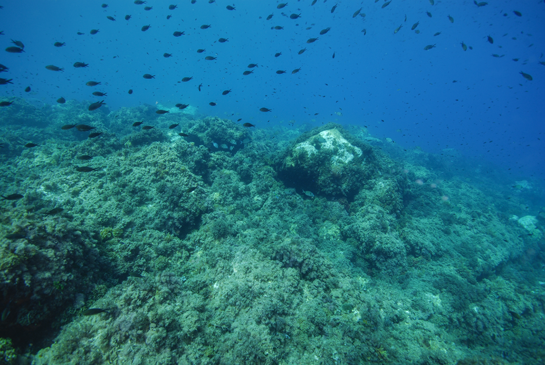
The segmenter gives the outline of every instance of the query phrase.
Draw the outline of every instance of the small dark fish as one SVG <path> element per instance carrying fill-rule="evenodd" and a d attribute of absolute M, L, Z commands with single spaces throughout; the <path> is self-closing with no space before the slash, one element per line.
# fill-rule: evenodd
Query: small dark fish
<path fill-rule="evenodd" d="M 178 133 L 180 136 L 184 137 L 188 137 L 189 135 L 185 133 Z"/>
<path fill-rule="evenodd" d="M 146 11 L 149 11 L 153 9 L 153 7 L 148 6 L 144 7 L 145 12 Z"/>
<path fill-rule="evenodd" d="M 182 82 L 186 82 L 190 81 L 193 77 L 184 77 L 183 79 L 182 77 Z"/>
<path fill-rule="evenodd" d="M 285 28 L 281 26 L 279 26 L 278 25 L 273 28 L 276 30 L 282 30 Z"/>
<path fill-rule="evenodd" d="M 61 47 L 65 45 L 65 42 L 55 42 L 54 45 L 56 47 Z"/>
<path fill-rule="evenodd" d="M 5 238 L 10 240 L 25 239 L 26 237 L 27 236 L 21 233 L 13 233 L 5 236 Z M 8 313 L 9 315 L 9 312 Z"/>
<path fill-rule="evenodd" d="M 451 23 L 454 23 L 454 20 L 452 16 L 448 15 L 448 18 Z"/>
<path fill-rule="evenodd" d="M 291 73 L 293 74 L 297 73 L 302 69 L 300 68 L 296 68 L 298 69 L 294 69 Z"/>
<path fill-rule="evenodd" d="M 87 155 L 80 155 L 82 156 L 78 156 L 77 159 L 87 161 L 92 159 L 94 157 Z"/>
<path fill-rule="evenodd" d="M 144 74 L 143 77 L 143 78 L 148 79 L 154 79 L 155 77 L 155 75 L 148 74 Z"/>
<path fill-rule="evenodd" d="M 128 92 L 128 94 L 133 94 L 133 90 L 131 89 L 129 89 Z"/>
<path fill-rule="evenodd" d="M 277 5 L 277 9 L 281 9 L 285 7 L 285 5 L 286 7 L 288 3 L 281 3 Z"/>
<path fill-rule="evenodd" d="M 250 64 L 246 67 L 250 68 L 253 68 L 258 67 L 258 64 L 252 64 L 254 63 Z"/>
<path fill-rule="evenodd" d="M 228 90 L 226 90 L 222 92 L 222 95 L 226 95 L 230 93 L 232 90 L 230 89 Z"/>
<path fill-rule="evenodd" d="M 73 65 L 73 67 L 77 68 L 81 68 L 88 67 L 88 64 L 87 64 L 83 62 L 75 62 Z"/>
<path fill-rule="evenodd" d="M 315 5 L 317 1 L 318 0 L 313 0 L 313 3 L 312 1 L 311 6 Z"/>
<path fill-rule="evenodd" d="M 429 15 L 427 16 L 431 18 L 432 16 L 433 15 L 429 12 L 426 12 L 427 15 Z"/>
<path fill-rule="evenodd" d="M 68 130 L 73 128 L 76 127 L 76 124 L 68 124 L 70 125 L 65 125 L 60 128 L 63 130 Z"/>
<path fill-rule="evenodd" d="M 155 128 L 152 126 L 145 126 L 141 128 L 144 130 L 149 130 Z"/>
<path fill-rule="evenodd" d="M 521 17 L 522 16 L 521 12 L 514 10 L 513 13 L 519 17 Z"/>
<path fill-rule="evenodd" d="M 485 2 L 481 2 L 477 3 L 478 2 L 474 0 L 474 4 L 478 6 L 479 7 L 485 6 L 489 3 Z"/>
<path fill-rule="evenodd" d="M 215 60 L 218 58 L 216 57 L 211 56 L 207 56 L 206 55 L 205 60 Z"/>
<path fill-rule="evenodd" d="M 88 137 L 88 138 L 92 139 L 90 138 L 95 138 L 101 135 L 102 134 L 104 133 L 102 132 L 93 132 L 95 133 L 90 133 Z"/>
<path fill-rule="evenodd" d="M 64 209 L 60 207 L 59 207 L 52 209 L 45 213 L 47 215 L 54 215 L 62 212 L 63 210 L 64 212 Z"/>
<path fill-rule="evenodd" d="M 100 31 L 97 29 L 92 29 L 90 32 L 91 35 L 94 35 L 98 33 Z"/>
<path fill-rule="evenodd" d="M 205 49 L 199 49 L 198 48 L 197 53 L 201 53 L 205 52 Z"/>
<path fill-rule="evenodd" d="M 264 112 L 270 112 L 273 110 L 268 108 L 263 107 L 259 109 L 261 110 L 259 111 Z"/>
<path fill-rule="evenodd" d="M 167 110 L 158 110 L 157 109 L 156 114 L 161 114 L 159 115 L 165 114 L 170 112 Z"/>
<path fill-rule="evenodd" d="M 392 1 L 389 1 L 385 3 L 382 5 L 382 8 L 384 8 L 388 6 L 391 2 Z"/>
<path fill-rule="evenodd" d="M 97 91 L 95 92 L 91 93 L 95 96 L 103 97 L 108 95 L 106 93 L 102 93 L 102 92 Z"/>
<path fill-rule="evenodd" d="M 9 69 L 7 66 L 0 64 L 0 72 L 7 72 Z"/>
<path fill-rule="evenodd" d="M 145 4 L 147 2 L 145 1 L 139 0 L 135 0 L 134 3 L 134 4 L 139 5 Z"/>
<path fill-rule="evenodd" d="M 530 75 L 521 71 L 520 74 L 526 79 L 530 81 L 534 80 L 532 79 L 534 78 Z"/>
<path fill-rule="evenodd" d="M 302 49 L 298 52 L 299 55 L 303 54 L 306 50 L 306 48 Z"/>
<path fill-rule="evenodd" d="M 150 27 L 150 25 L 146 25 L 142 27 L 141 30 L 142 32 L 147 31 Z"/>
<path fill-rule="evenodd" d="M 313 43 L 317 40 L 319 39 L 317 38 L 311 38 L 309 39 L 308 39 L 306 43 L 311 44 L 309 43 Z"/>
<path fill-rule="evenodd" d="M 21 48 L 12 46 L 11 47 L 7 47 L 5 50 L 10 53 L 21 53 L 25 51 Z"/>
<path fill-rule="evenodd" d="M 294 13 L 290 15 L 290 19 L 294 19 L 294 20 L 299 18 L 301 17 L 300 14 L 296 14 Z"/>
<path fill-rule="evenodd" d="M 24 91 L 26 92 L 30 92 L 31 90 L 30 86 L 27 86 Z"/>
<path fill-rule="evenodd" d="M 188 104 L 183 104 L 179 103 L 181 104 L 176 104 L 176 108 L 177 107 L 181 110 L 182 110 L 188 107 L 190 105 Z"/>
<path fill-rule="evenodd" d="M 191 0 L 191 4 L 195 4 L 196 2 L 196 0 Z"/>
<path fill-rule="evenodd" d="M 464 51 L 467 51 L 467 45 L 463 42 L 462 41 L 461 45 Z"/>
<path fill-rule="evenodd" d="M 94 315 L 102 313 L 109 313 L 109 311 L 105 309 L 95 308 L 92 308 L 85 310 L 82 314 L 86 316 Z M 144 3 L 143 1 L 142 3 Z M 136 1 L 135 2 L 136 4 Z"/>
<path fill-rule="evenodd" d="M 171 4 L 173 5 L 169 5 L 169 10 L 173 10 L 177 8 L 177 5 Z"/>
<path fill-rule="evenodd" d="M 218 105 L 214 102 L 210 102 L 209 105 L 211 106 L 215 106 Z"/>
<path fill-rule="evenodd" d="M 256 126 L 250 123 L 244 123 L 243 126 L 246 127 L 254 127 Z"/>
<path fill-rule="evenodd" d="M 437 32 L 433 35 L 436 36 L 437 36 L 441 34 L 441 32 Z"/>
<path fill-rule="evenodd" d="M 99 108 L 104 104 L 104 100 L 101 100 L 103 101 L 92 103 L 88 108 L 88 110 L 91 111 L 95 110 Z"/>
<path fill-rule="evenodd" d="M 333 60 L 335 57 L 335 51 L 332 56 Z"/>
<path fill-rule="evenodd" d="M 172 16 L 173 15 L 168 14 L 170 15 L 166 15 L 168 16 L 166 17 L 168 21 Z"/>
<path fill-rule="evenodd" d="M 76 170 L 79 172 L 90 172 L 101 169 L 99 168 L 92 168 L 87 166 L 84 166 L 80 167 L 76 167 Z"/>
<path fill-rule="evenodd" d="M 173 31 L 173 36 L 177 37 L 181 37 L 180 36 L 185 34 L 185 32 L 175 31 L 174 33 Z"/>
<path fill-rule="evenodd" d="M 14 44 L 18 47 L 22 48 L 23 49 L 25 48 L 24 44 L 20 41 L 14 40 L 13 39 L 11 40 L 13 44 Z"/>
<path fill-rule="evenodd" d="M 112 16 L 107 16 L 107 20 L 108 19 L 112 21 L 116 21 L 116 19 Z"/>
<path fill-rule="evenodd" d="M 228 39 L 226 38 L 220 38 L 219 37 L 218 42 L 223 43 L 228 42 Z"/>
<path fill-rule="evenodd" d="M 201 25 L 200 29 L 207 29 L 211 27 L 211 25 Z"/>
<path fill-rule="evenodd" d="M 487 36 L 487 39 L 490 44 L 493 44 L 494 42 L 493 38 L 491 36 Z"/>
<path fill-rule="evenodd" d="M 140 122 L 136 122 L 131 125 L 134 127 L 135 127 L 139 126 L 145 122 L 142 121 Z"/>
<path fill-rule="evenodd" d="M 198 89 L 199 93 L 201 90 L 202 84 L 203 83 L 199 84 Z"/>
<path fill-rule="evenodd" d="M 105 3 L 101 5 L 103 9 L 104 8 L 107 8 L 108 6 L 108 4 L 105 4 Z"/>
<path fill-rule="evenodd" d="M 365 36 L 366 34 L 366 29 L 363 29 L 362 31 L 364 34 Z"/>
<path fill-rule="evenodd" d="M 359 15 L 362 9 L 361 7 L 360 9 L 355 12 L 352 17 L 354 18 L 358 15 Z"/>
<path fill-rule="evenodd" d="M 269 14 L 271 15 L 267 16 L 266 20 L 270 20 L 273 16 L 273 14 Z"/>
<path fill-rule="evenodd" d="M 337 4 L 335 4 L 331 9 L 331 13 L 332 13 L 336 10 L 337 6 Z"/>
<path fill-rule="evenodd" d="M 232 10 L 236 10 L 234 6 L 228 5 L 227 4 L 226 9 L 231 11 Z"/>
<path fill-rule="evenodd" d="M 164 53 L 163 56 L 165 58 L 167 58 L 172 57 L 172 54 L 168 53 Z"/>
<path fill-rule="evenodd" d="M 169 126 L 169 129 L 173 129 L 177 127 L 179 124 L 180 123 L 175 123 L 177 124 L 173 124 Z"/>
<path fill-rule="evenodd" d="M 128 20 L 126 21 L 130 20 L 131 16 L 132 15 L 126 15 L 125 18 L 125 20 Z"/>
<path fill-rule="evenodd" d="M 23 146 L 27 148 L 32 148 L 38 146 L 37 144 L 33 143 L 28 143 Z"/>
<path fill-rule="evenodd" d="M 66 101 L 64 97 L 59 97 L 61 98 L 57 99 L 57 103 L 64 104 Z"/>
<path fill-rule="evenodd" d="M 434 45 L 427 45 L 425 48 L 424 46 L 424 50 L 429 50 L 436 47 L 435 43 Z"/>
<path fill-rule="evenodd" d="M 394 30 L 394 34 L 396 34 L 402 27 L 402 25 L 399 26 L 399 27 Z"/>
<path fill-rule="evenodd" d="M 53 71 L 63 71 L 63 68 L 60 68 L 54 65 L 48 65 L 44 67 L 47 69 Z"/>
<path fill-rule="evenodd" d="M 283 74 L 287 72 L 284 70 L 278 70 L 277 69 L 276 74 Z"/>
<path fill-rule="evenodd" d="M 190 193 L 196 190 L 198 187 L 191 187 L 187 189 L 186 192 L 189 193 Z"/>
<path fill-rule="evenodd" d="M 92 81 L 90 81 L 85 84 L 88 86 L 96 86 L 100 84 L 100 82 Z"/>
<path fill-rule="evenodd" d="M 16 194 L 12 194 L 5 196 L 1 196 L 3 199 L 12 201 L 22 199 L 24 196 L 20 194 L 14 193 Z"/>
<path fill-rule="evenodd" d="M 419 24 L 419 22 L 416 22 L 411 28 L 411 30 L 415 30 Z"/>
<path fill-rule="evenodd" d="M 13 102 L 3 101 L 1 102 L 0 103 L 0 107 L 4 107 L 9 106 L 13 104 Z"/>
<path fill-rule="evenodd" d="M 97 128 L 87 125 L 81 124 L 83 125 L 76 125 L 75 128 L 79 131 L 84 132 L 89 131 Z M 70 128 L 65 128 L 68 129 Z"/>
<path fill-rule="evenodd" d="M 84 35 L 84 33 L 82 32 L 77 32 L 77 35 Z"/>
<path fill-rule="evenodd" d="M 278 57 L 283 54 L 280 52 L 278 53 L 277 54 L 276 52 L 275 57 Z"/>
<path fill-rule="evenodd" d="M 8 79 L 0 78 L 0 85 L 13 84 L 12 81 L 12 79 Z"/>

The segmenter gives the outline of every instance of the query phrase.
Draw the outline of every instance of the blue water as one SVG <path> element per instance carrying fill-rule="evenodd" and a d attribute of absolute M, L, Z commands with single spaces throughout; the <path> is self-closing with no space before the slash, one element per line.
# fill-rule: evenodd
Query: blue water
<path fill-rule="evenodd" d="M 175 10 L 169 10 L 167 2 L 151 1 L 137 6 L 131 1 L 110 1 L 105 9 L 96 1 L 6 1 L 0 11 L 1 45 L 5 48 L 11 45 L 10 39 L 23 41 L 26 51 L 20 54 L 2 53 L 1 63 L 10 68 L 2 77 L 13 78 L 13 85 L 2 85 L 2 96 L 17 96 L 53 105 L 58 98 L 97 101 L 92 91 L 106 92 L 105 101 L 110 109 L 156 103 L 172 105 L 180 102 L 197 106 L 200 113 L 250 122 L 261 128 L 291 121 L 316 125 L 332 121 L 368 127 L 370 133 L 378 137 L 388 137 L 406 148 L 420 147 L 428 152 L 438 153 L 445 148 L 455 148 L 465 155 L 478 157 L 498 165 L 514 176 L 544 177 L 545 142 L 543 116 L 545 66 L 543 20 L 545 9 L 544 1 L 493 1 L 479 8 L 471 1 L 409 1 L 395 0 L 382 9 L 383 1 L 316 1 L 289 1 L 285 8 L 278 10 L 276 1 L 237 1 L 233 11 L 226 10 L 226 1 L 179 1 Z M 258 63 L 252 75 L 242 76 L 249 63 Z M 53 72 L 44 68 L 51 64 L 64 68 L 64 72 Z M 73 62 L 88 62 L 89 68 L 73 68 Z M 101 85 L 93 88 L 84 85 L 89 80 L 101 81 Z M 520 71 L 532 75 L 532 82 L 521 76 Z M 148 81 L 141 76 L 147 72 L 156 78 Z M 259 112 L 261 106 L 273 109 L 270 113 Z M 321 36 L 319 31 L 331 26 L 329 33 Z M 186 32 L 178 38 L 171 35 L 175 31 Z M 301 14 L 298 20 L 289 19 L 290 14 Z M 307 45 L 308 38 L 319 37 L 316 42 Z M 185 84 L 180 81 L 185 76 L 194 78 Z M 57 41 L 66 43 L 64 47 L 53 47 Z M 99 29 L 99 34 L 89 35 L 90 29 Z M 205 56 L 218 57 L 215 61 L 204 60 Z M 221 93 L 229 88 L 233 91 L 224 97 Z M 150 24 L 150 29 L 142 33 L 141 27 Z M 199 29 L 202 24 L 211 24 L 209 29 Z M 217 41 L 221 37 L 229 39 L 225 44 Z M 461 42 L 472 48 L 464 52 Z M 276 70 L 286 70 L 287 74 L 277 75 Z M 165 52 L 173 54 L 172 58 L 163 58 Z M 437 45 L 426 52 L 425 45 Z M 199 48 L 207 49 L 203 54 L 196 53 Z M 32 90 L 29 94 L 23 91 L 28 85 Z M 351 17 L 361 7 L 360 16 Z M 278 24 L 283 30 L 270 29 Z M 416 21 L 419 27 L 410 31 Z M 490 34 L 493 45 L 486 40 Z M 153 6 L 149 12 L 143 6 Z M 290 73 L 300 67 L 300 73 Z"/>

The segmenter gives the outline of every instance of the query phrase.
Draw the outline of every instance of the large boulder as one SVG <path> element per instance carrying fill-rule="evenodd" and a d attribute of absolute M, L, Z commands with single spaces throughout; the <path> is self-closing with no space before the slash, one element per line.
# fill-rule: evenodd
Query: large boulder
<path fill-rule="evenodd" d="M 331 198 L 346 198 L 350 200 L 356 195 L 363 185 L 372 175 L 377 163 L 371 146 L 353 137 L 339 125 L 331 123 L 323 127 L 318 128 L 304 134 L 289 147 L 280 158 L 277 165 L 279 176 L 286 185 L 294 187 L 308 196 L 319 195 Z"/>

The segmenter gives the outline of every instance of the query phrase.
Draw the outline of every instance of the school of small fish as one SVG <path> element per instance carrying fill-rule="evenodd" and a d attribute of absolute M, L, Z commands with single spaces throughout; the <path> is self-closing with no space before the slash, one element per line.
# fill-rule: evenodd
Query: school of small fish
<path fill-rule="evenodd" d="M 289 2 L 278 3 L 273 11 L 261 22 L 267 22 L 275 17 L 275 11 L 281 11 L 280 15 L 293 20 L 305 19 L 306 24 L 311 23 L 307 30 L 312 29 L 312 13 L 317 6 L 317 0 L 303 2 Z M 175 29 L 184 27 L 184 15 L 191 9 L 191 5 L 196 4 L 198 0 L 191 0 L 182 5 L 170 4 L 168 10 L 174 12 L 166 17 L 166 21 L 174 17 L 180 17 L 171 36 L 178 37 L 202 36 L 199 32 L 205 33 L 215 28 L 216 24 L 203 24 L 197 29 Z M 107 13 L 106 18 L 123 26 L 119 20 L 124 19 L 127 23 L 132 21 L 133 16 L 129 14 L 122 17 L 116 11 L 117 4 L 104 4 L 98 5 Z M 32 50 L 25 49 L 25 45 L 21 40 L 11 39 L 11 45 L 4 49 L 7 53 L 23 54 L 27 57 L 36 57 Z M 167 5 L 154 2 L 154 6 L 149 6 L 147 1 L 137 0 L 133 2 L 134 9 L 129 12 L 151 11 L 156 7 L 167 7 Z M 145 24 L 140 27 L 140 32 L 150 32 L 166 25 L 165 20 L 159 20 L 154 24 Z M 358 5 L 350 12 L 352 18 L 360 18 L 363 23 L 366 19 L 365 8 Z M 323 29 L 315 37 L 307 38 L 306 43 L 309 47 L 331 31 L 331 26 Z M 226 17 L 232 14 L 244 12 L 243 4 L 237 7 L 233 5 L 224 5 Z M 89 63 L 79 60 L 71 65 L 77 69 L 90 69 L 90 64 L 96 64 L 98 60 L 85 60 Z M 198 91 L 202 91 L 203 83 L 198 80 L 194 80 L 194 75 L 185 75 L 177 82 L 196 82 Z M 257 75 L 258 64 L 249 63 L 246 70 L 241 72 L 242 76 Z M 61 73 L 68 73 L 67 66 L 50 65 L 44 65 L 46 70 Z M 276 75 L 296 74 L 305 69 L 304 65 L 291 70 L 276 70 Z M 339 14 L 338 8 L 352 6 L 350 3 L 339 4 L 335 3 L 328 8 L 330 13 L 335 15 Z M 87 31 L 76 31 L 79 36 L 93 36 L 99 34 L 102 30 L 93 28 Z M 52 46 L 60 49 L 76 46 L 60 40 L 52 43 Z M 213 55 L 207 55 L 202 58 L 206 61 L 221 62 L 221 52 Z M 89 111 L 94 111 L 106 104 L 106 99 L 89 104 Z M 383 1 L 380 7 L 389 11 L 396 6 L 396 1 Z M 107 82 L 91 80 L 87 82 L 86 86 L 94 87 L 98 86 L 103 87 Z M 409 29 L 419 34 L 421 30 L 417 29 L 423 19 L 415 19 L 416 21 Z M 0 85 L 13 85 L 13 78 L 0 78 Z M 428 51 L 441 46 L 436 43 L 422 46 L 423 50 Z M 523 17 L 522 13 L 517 10 L 502 13 L 503 17 L 513 13 L 516 17 Z M 230 43 L 230 37 L 220 37 L 212 43 Z M 522 69 L 519 74 L 528 81 L 532 81 L 533 77 Z M 486 7 L 489 3 L 473 1 L 473 7 L 478 8 Z M 93 91 L 92 96 L 107 97 L 107 91 Z M 285 26 L 271 25 L 271 31 L 285 31 Z M 143 78 L 147 80 L 155 80 L 157 75 L 144 73 Z M 472 50 L 472 46 L 460 41 L 463 51 Z M 167 58 L 176 57 L 176 52 L 165 52 L 162 57 Z M 232 92 L 236 93 L 236 89 L 228 88 L 220 95 L 224 96 Z M 405 25 L 401 24 L 393 30 L 394 35 L 401 31 Z M 432 18 L 433 14 L 430 10 L 422 11 L 422 15 Z M 18 35 L 9 35 L 0 30 L 0 36 L 18 38 Z M 0 72 L 9 72 L 9 67 L 0 64 Z M 432 0 L 428 0 L 431 7 L 436 8 L 441 5 Z M 454 18 L 449 14 L 444 22 L 454 23 Z M 197 53 L 205 53 L 207 48 L 204 43 L 202 48 L 197 49 Z M 7 101 L 1 101 L 0 107 L 7 107 L 12 104 Z M 490 44 L 494 44 L 494 40 L 490 35 L 486 35 L 486 39 Z M 62 96 L 56 100 L 60 104 L 66 103 L 66 99 Z M 209 106 L 218 106 L 219 100 L 211 100 Z M 296 54 L 302 55 L 308 48 L 301 48 Z M 134 88 L 126 87 L 127 92 L 132 95 Z M 215 0 L 205 0 L 210 4 L 218 5 Z M 275 52 L 274 57 L 281 57 L 283 52 Z M 165 110 L 157 110 L 158 114 L 169 113 Z M 363 35 L 367 35 L 367 27 L 361 31 Z M 500 58 L 505 55 L 491 54 L 496 58 Z M 31 87 L 27 86 L 24 91 L 30 93 Z M 327 7 L 327 0 L 323 0 L 322 5 Z M 267 107 L 263 107 L 260 111 L 269 111 Z M 406 14 L 402 23 L 408 22 Z M 438 36 L 442 32 L 436 32 L 433 36 Z M 337 55 L 332 51 L 332 59 Z M 227 33 L 229 29 L 220 30 Z M 371 7 L 372 3 L 365 6 Z M 375 4 L 381 0 L 375 0 Z M 515 62 L 519 59 L 513 58 Z"/>
<path fill-rule="evenodd" d="M 289 2 L 278 3 L 263 20 L 260 16 L 260 21 L 265 23 L 271 20 L 279 10 L 280 15 L 291 20 L 305 19 L 305 24 L 312 24 L 305 29 L 313 31 L 312 15 L 318 0 L 304 2 Z M 172 4 L 168 5 L 168 10 L 174 12 L 166 17 L 167 22 L 175 15 L 180 19 L 174 25 L 172 36 L 176 38 L 187 37 L 198 37 L 221 25 L 211 24 L 202 24 L 196 29 L 184 29 L 184 20 L 185 12 L 189 11 L 191 5 L 196 4 L 197 0 L 191 0 L 182 5 Z M 69 71 L 69 65 L 74 69 L 89 70 L 87 74 L 92 75 L 91 65 L 98 64 L 99 60 L 73 60 L 69 63 L 67 59 L 67 64 L 62 66 L 50 64 L 42 66 L 47 70 L 62 75 L 80 71 Z M 89 112 L 94 112 L 106 104 L 108 93 L 113 94 L 115 90 L 107 90 L 108 80 L 93 80 L 89 75 L 89 79 L 84 85 L 91 88 L 100 87 L 104 91 L 93 91 L 91 95 L 104 99 L 91 103 L 88 107 Z M 5 52 L 23 57 L 41 57 L 32 50 L 26 48 L 24 43 L 20 40 L 18 35 L 6 34 L 0 30 L 0 37 L 10 37 L 9 46 L 5 48 Z M 244 76 L 255 77 L 262 73 L 267 72 L 262 64 L 253 63 L 245 60 L 239 72 Z M 433 18 L 431 10 L 440 6 L 433 0 L 428 0 L 431 8 L 422 12 L 422 19 L 417 19 L 409 29 L 419 34 L 427 18 Z M 75 129 L 81 132 L 91 132 L 87 138 L 99 138 L 104 132 L 91 131 L 96 127 L 83 124 L 69 124 L 63 126 L 61 130 Z M 327 26 L 309 38 L 300 40 L 300 44 L 306 44 L 311 47 L 329 34 L 335 30 Z M 179 77 L 179 83 L 193 83 L 199 92 L 205 87 L 211 89 L 212 85 L 206 85 L 195 75 L 188 74 Z M 364 12 L 365 8 L 357 4 L 349 13 L 347 20 L 356 18 L 365 23 L 367 16 Z M 292 60 L 298 60 L 294 54 L 301 55 L 306 52 L 308 48 L 304 47 L 299 49 L 286 49 L 281 52 L 271 53 L 271 58 L 277 58 L 282 56 L 283 52 L 291 54 Z M 165 20 L 157 20 L 157 23 L 141 25 L 140 32 L 151 32 L 166 25 Z M 286 74 L 294 75 L 305 71 L 306 66 L 302 65 L 290 71 L 286 69 L 279 69 L 274 72 L 284 79 Z M 137 0 L 133 2 L 134 9 L 130 12 L 147 11 L 152 11 L 153 6 L 147 6 L 147 1 Z M 218 80 L 218 85 L 213 85 L 224 90 L 218 94 L 218 98 L 238 92 L 236 88 L 223 85 Z M 244 12 L 244 3 L 238 6 L 232 5 L 225 5 L 225 16 L 237 13 Z M 230 29 L 219 29 L 225 36 L 217 38 L 213 43 L 225 44 L 230 42 L 236 35 L 226 36 Z M 12 78 L 0 78 L 0 84 L 2 88 L 15 87 L 13 82 L 23 75 L 17 75 Z M 203 55 L 202 60 L 209 62 L 221 62 L 222 55 L 220 51 L 210 55 Z M 338 8 L 352 6 L 350 2 L 342 4 L 337 3 L 326 9 L 335 17 L 339 12 Z M 75 31 L 78 36 L 94 36 L 100 33 L 100 29 L 92 28 L 85 32 Z M 383 1 L 379 8 L 389 11 L 395 8 L 397 1 Z M 502 11 L 502 17 L 513 16 L 519 18 L 524 15 L 518 10 Z M 60 40 L 52 43 L 51 46 L 60 49 L 76 46 Z M 401 24 L 394 29 L 392 33 L 396 34 L 409 28 L 403 25 L 409 20 L 405 14 Z M 156 74 L 143 73 L 142 77 L 145 83 L 153 82 L 159 78 Z M 0 197 L 5 200 L 18 200 L 23 198 L 22 194 L 16 193 Z M 78 166 L 74 169 L 79 172 L 91 172 L 101 169 L 84 166 Z M 441 47 L 440 42 L 422 46 L 423 51 L 429 51 Z M 116 14 L 105 15 L 108 20 L 118 23 L 120 27 L 124 26 Z M 206 48 L 211 48 L 214 44 L 204 44 L 195 51 L 199 54 L 206 53 Z M 272 32 L 285 31 L 287 27 L 278 25 L 269 25 Z M 518 73 L 527 81 L 533 81 L 533 76 L 522 70 Z M 483 43 L 496 44 L 494 39 L 491 35 L 485 34 Z M 166 59 L 176 57 L 178 50 L 161 54 Z M 473 5 L 476 9 L 486 7 L 489 3 L 473 1 Z M 444 18 L 446 26 L 455 22 L 454 16 L 448 15 Z M 462 40 L 460 44 L 463 52 L 474 49 Z M 101 7 L 106 12 L 118 5 L 102 3 Z M 0 63 L 0 73 L 10 73 L 10 67 Z M 0 101 L 0 107 L 10 107 L 14 101 Z M 258 111 L 265 113 L 273 112 L 271 108 L 263 105 Z M 25 143 L 24 148 L 34 148 L 40 146 L 34 142 Z M 13 56 L 5 55 L 5 63 L 18 61 Z M 83 155 L 76 157 L 82 161 L 92 160 L 92 156 Z M 179 103 L 175 106 L 181 110 L 186 109 L 190 104 Z M 131 96 L 136 88 L 128 85 L 125 90 Z M 66 97 L 60 96 L 56 101 L 60 104 L 66 104 Z M 128 14 L 123 17 L 126 23 L 132 22 L 132 15 Z M 156 114 L 161 115 L 169 113 L 169 110 L 157 109 Z M 242 122 L 241 126 L 249 128 L 256 126 L 252 123 Z M 151 130 L 155 126 L 145 125 L 140 128 L 145 131 Z M 207 104 L 215 107 L 221 101 L 213 100 Z M 139 127 L 144 121 L 132 123 L 132 127 Z M 506 55 L 493 53 L 492 57 L 501 58 Z M 363 36 L 367 36 L 367 27 L 361 31 Z M 206 0 L 210 4 L 218 5 L 215 0 Z M 187 133 L 179 132 L 180 137 L 188 137 Z M 32 87 L 26 86 L 24 92 L 30 92 Z M 174 130 L 179 124 L 172 124 L 169 128 Z M 155 6 L 167 6 L 158 1 Z M 435 32 L 432 36 L 439 36 L 442 32 Z M 331 58 L 335 58 L 336 54 L 333 50 Z M 545 61 L 539 61 L 540 65 L 545 65 Z M 322 6 L 330 6 L 324 5 L 328 1 L 323 0 Z M 364 5 L 368 7 L 372 7 L 373 3 Z M 52 210 L 50 214 L 54 214 L 58 211 Z M 519 58 L 511 59 L 516 63 Z M 123 85 L 117 85 L 116 90 L 119 86 L 123 90 Z M 381 0 L 374 0 L 375 5 Z M 2 5 L 0 11 L 5 11 Z M 335 115 L 342 115 L 339 111 Z M 237 122 L 243 121 L 241 117 Z M 298 22 L 293 25 L 298 26 Z"/>

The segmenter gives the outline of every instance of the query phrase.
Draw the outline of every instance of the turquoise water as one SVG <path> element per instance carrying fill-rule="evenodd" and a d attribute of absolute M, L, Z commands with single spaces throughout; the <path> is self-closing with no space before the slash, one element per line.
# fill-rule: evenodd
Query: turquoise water
<path fill-rule="evenodd" d="M 164 2 L 69 2 L 1 4 L 3 48 L 18 47 L 3 54 L 0 119 L 0 280 L 0 364 L 540 364 L 544 355 L 543 311 L 545 287 L 542 115 L 543 32 L 538 23 L 545 4 L 448 2 L 432 1 L 353 2 L 307 1 L 281 3 L 187 0 L 170 9 Z"/>

